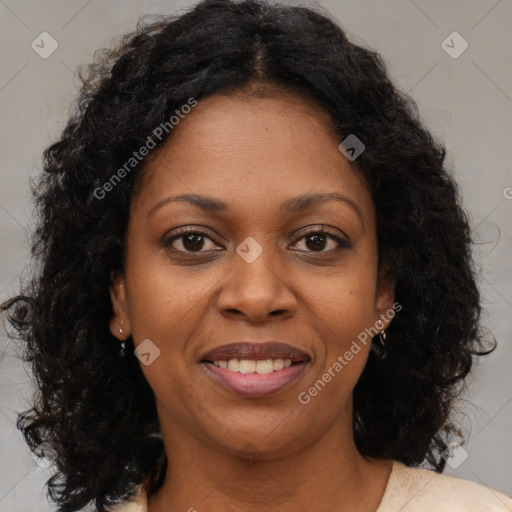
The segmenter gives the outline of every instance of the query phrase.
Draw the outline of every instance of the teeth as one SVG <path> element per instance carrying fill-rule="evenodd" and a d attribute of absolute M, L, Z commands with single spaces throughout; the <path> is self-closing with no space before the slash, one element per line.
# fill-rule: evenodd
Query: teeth
<path fill-rule="evenodd" d="M 240 360 L 239 363 L 239 370 L 237 370 L 241 373 L 254 373 L 256 370 L 256 361 L 252 360 Z"/>
<path fill-rule="evenodd" d="M 228 362 L 227 368 L 230 370 L 234 372 L 238 372 L 240 368 L 240 360 L 236 359 L 230 359 Z M 215 360 L 214 363 L 215 365 Z"/>
<path fill-rule="evenodd" d="M 281 370 L 292 365 L 292 361 L 289 359 L 268 359 L 264 360 L 230 359 L 229 361 L 219 360 L 213 361 L 213 364 L 218 367 L 226 368 L 234 372 L 238 372 L 246 374 L 251 373 L 265 374 Z"/>
<path fill-rule="evenodd" d="M 273 369 L 277 371 L 283 369 L 284 365 L 283 359 L 275 359 L 273 362 Z"/>
<path fill-rule="evenodd" d="M 273 361 L 270 359 L 266 360 L 258 360 L 255 365 L 256 367 L 255 369 L 256 373 L 261 374 L 265 374 L 270 373 L 274 371 L 274 368 Z"/>

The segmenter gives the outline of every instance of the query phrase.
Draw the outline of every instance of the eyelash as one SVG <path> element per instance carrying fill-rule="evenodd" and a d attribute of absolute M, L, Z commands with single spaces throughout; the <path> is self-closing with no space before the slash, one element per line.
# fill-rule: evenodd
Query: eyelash
<path fill-rule="evenodd" d="M 210 237 L 208 233 L 197 228 L 184 228 L 169 237 L 165 237 L 162 241 L 162 245 L 176 253 L 180 253 L 188 255 L 212 252 L 213 251 L 186 251 L 170 248 L 173 242 L 191 234 L 203 236 L 209 239 L 215 243 L 218 243 Z M 323 235 L 335 241 L 339 245 L 335 249 L 331 249 L 326 251 L 298 251 L 313 254 L 331 254 L 336 251 L 352 248 L 352 245 L 345 239 L 341 238 L 322 228 L 316 230 L 312 230 L 301 234 L 300 238 L 297 239 L 294 245 L 303 239 L 315 235 Z"/>

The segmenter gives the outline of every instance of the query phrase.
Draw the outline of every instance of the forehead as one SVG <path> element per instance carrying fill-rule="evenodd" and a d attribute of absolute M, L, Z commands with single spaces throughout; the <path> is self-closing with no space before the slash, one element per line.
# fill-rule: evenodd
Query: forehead
<path fill-rule="evenodd" d="M 373 203 L 366 182 L 354 163 L 347 160 L 338 149 L 340 141 L 329 114 L 312 101 L 294 94 L 265 98 L 236 94 L 211 96 L 200 101 L 193 111 L 182 118 L 165 143 L 147 162 L 136 200 L 148 211 L 156 202 L 171 194 L 195 194 L 222 198 L 234 207 L 254 207 L 257 211 L 272 203 L 282 203 L 293 196 L 319 192 L 337 192 L 351 198 L 358 203 L 369 223 L 373 212 Z"/>

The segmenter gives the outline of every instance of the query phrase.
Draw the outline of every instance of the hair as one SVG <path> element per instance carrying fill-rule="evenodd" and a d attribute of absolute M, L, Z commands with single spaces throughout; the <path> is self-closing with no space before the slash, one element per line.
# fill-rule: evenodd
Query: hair
<path fill-rule="evenodd" d="M 385 268 L 395 277 L 395 299 L 402 308 L 388 327 L 384 359 L 372 351 L 354 391 L 353 429 L 356 446 L 364 457 L 389 458 L 413 467 L 424 463 L 441 473 L 445 464 L 442 453 L 451 437 L 462 434 L 452 416 L 475 357 L 492 352 L 485 347 L 470 228 L 457 184 L 445 168 L 445 149 L 422 124 L 415 101 L 392 84 L 381 54 L 351 42 L 335 21 L 317 9 L 259 1 L 205 0 L 179 16 L 141 17 L 134 31 L 119 38 L 111 49 L 98 50 L 92 63 L 78 69 L 82 85 L 61 138 L 43 152 L 43 172 L 31 184 L 38 221 L 32 236 L 32 259 L 37 263 L 17 295 L 1 306 L 9 311 L 10 336 L 23 341 L 23 359 L 30 364 L 38 390 L 30 410 L 19 414 L 17 424 L 32 452 L 44 445 L 53 449 L 55 472 L 45 485 L 60 511 L 76 511 L 92 501 L 100 512 L 135 495 L 137 486 L 145 481 L 151 494 L 163 483 L 168 459 L 161 439 L 154 395 L 135 357 L 121 357 L 108 325 L 113 312 L 109 292 L 113 274 L 124 269 L 125 236 L 131 198 L 144 170 L 145 157 L 111 187 L 107 198 L 99 199 L 97 193 L 170 116 L 190 99 L 247 90 L 255 85 L 272 95 L 291 91 L 312 99 L 329 113 L 341 140 L 354 133 L 367 148 L 354 162 L 370 188 L 376 211 L 379 271 Z M 173 132 L 168 129 L 156 146 L 161 147 Z M 130 336 L 126 349 L 129 354 L 135 348 Z"/>

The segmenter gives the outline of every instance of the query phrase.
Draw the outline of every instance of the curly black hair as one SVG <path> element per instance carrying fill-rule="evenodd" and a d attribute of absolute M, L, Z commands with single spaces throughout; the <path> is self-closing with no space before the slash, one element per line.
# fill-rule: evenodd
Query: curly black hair
<path fill-rule="evenodd" d="M 341 140 L 354 133 L 367 147 L 355 163 L 369 185 L 376 209 L 379 270 L 385 264 L 395 278 L 395 299 L 403 308 L 388 328 L 385 359 L 372 352 L 354 391 L 354 438 L 361 455 L 396 460 L 410 466 L 426 464 L 441 473 L 444 463 L 442 452 L 451 438 L 462 433 L 452 417 L 476 355 L 485 355 L 495 348 L 486 347 L 475 263 L 472 258 L 472 236 L 458 186 L 445 168 L 445 149 L 423 125 L 415 101 L 392 84 L 382 57 L 375 51 L 352 43 L 334 20 L 320 9 L 283 5 L 257 0 L 204 0 L 180 16 L 141 17 L 134 31 L 119 38 L 112 48 L 96 51 L 94 62 L 79 69 L 82 87 L 61 138 L 44 151 L 42 174 L 31 183 L 38 219 L 32 242 L 32 257 L 36 264 L 17 295 L 2 305 L 9 313 L 9 336 L 22 340 L 23 357 L 31 366 L 38 389 L 33 408 L 18 415 L 18 425 L 32 451 L 40 450 L 43 443 L 54 451 L 56 472 L 47 482 L 50 497 L 59 505 L 59 512 L 76 511 L 93 501 L 98 510 L 130 498 L 144 480 L 152 493 L 162 484 L 168 461 L 159 432 L 155 398 L 136 357 L 120 357 L 108 324 L 113 313 L 109 293 L 114 273 L 123 271 L 126 232 L 131 198 L 144 173 L 145 157 L 109 189 L 108 201 L 99 199 L 99 191 L 172 114 L 187 102 L 260 84 L 263 90 L 297 92 L 312 99 L 330 114 Z M 173 134 L 168 129 L 158 142 L 159 147 Z M 127 352 L 134 351 L 133 340 L 128 339 Z"/>

